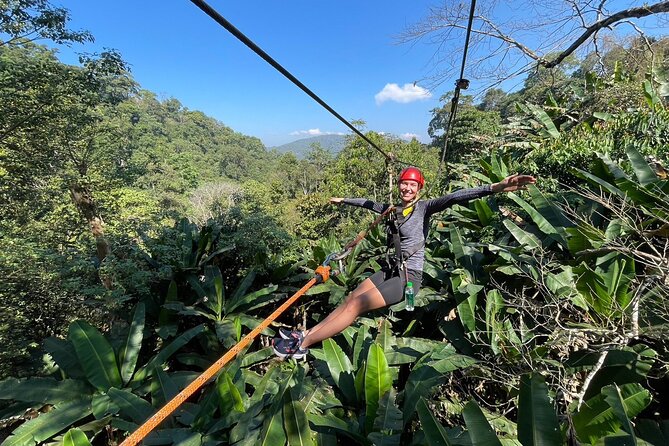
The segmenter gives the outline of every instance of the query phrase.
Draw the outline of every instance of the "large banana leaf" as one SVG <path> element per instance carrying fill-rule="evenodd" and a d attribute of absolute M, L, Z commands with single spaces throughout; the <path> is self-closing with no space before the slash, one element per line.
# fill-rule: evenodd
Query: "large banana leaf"
<path fill-rule="evenodd" d="M 178 394 L 179 390 L 177 386 L 167 373 L 160 367 L 157 367 L 152 376 L 150 388 L 152 405 L 156 408 L 160 408 Z"/>
<path fill-rule="evenodd" d="M 274 300 L 278 300 L 280 296 L 271 295 L 276 291 L 278 287 L 277 285 L 272 285 L 238 298 L 232 298 L 226 302 L 225 310 L 227 314 L 237 311 L 249 311 L 260 307 Z"/>
<path fill-rule="evenodd" d="M 526 374 L 521 377 L 518 407 L 518 437 L 523 446 L 561 446 L 563 442 L 556 411 L 549 399 L 548 388 L 542 376 L 536 372 L 530 375 Z"/>
<path fill-rule="evenodd" d="M 121 365 L 121 376 L 124 383 L 128 383 L 134 373 L 142 343 L 145 320 L 145 308 L 143 303 L 138 303 L 136 307 L 126 340 L 120 351 L 119 357 L 119 361 Z"/>
<path fill-rule="evenodd" d="M 114 351 L 110 344 L 99 331 L 84 321 L 79 320 L 71 323 L 69 328 L 68 339 L 73 345 L 81 366 L 89 382 L 95 387 L 100 390 L 105 391 L 112 387 L 122 387 L 122 381 Z"/>
<path fill-rule="evenodd" d="M 54 404 L 62 401 L 71 400 L 78 398 L 85 394 L 91 393 L 93 389 L 83 381 L 67 379 L 59 381 L 52 378 L 42 378 L 36 377 L 25 379 L 8 378 L 0 382 L 0 400 L 11 400 L 27 402 L 34 402 Z"/>
<path fill-rule="evenodd" d="M 195 337 L 204 331 L 205 327 L 204 325 L 199 325 L 184 332 L 176 338 L 156 355 L 144 366 L 136 372 L 133 378 L 133 382 L 140 383 L 151 373 L 155 370 L 155 367 L 162 365 L 171 356 Z"/>
<path fill-rule="evenodd" d="M 70 342 L 56 337 L 50 337 L 44 340 L 44 349 L 48 352 L 60 369 L 67 377 L 74 378 L 85 378 L 85 374 L 81 368 L 80 364 L 73 346 Z"/>
<path fill-rule="evenodd" d="M 155 411 L 151 404 L 145 400 L 127 390 L 120 390 L 112 387 L 107 393 L 112 400 L 120 409 L 119 414 L 125 419 L 133 421 L 135 423 L 140 424 L 147 420 Z"/>
<path fill-rule="evenodd" d="M 559 243 L 566 248 L 567 246 L 567 242 L 562 233 L 545 217 L 531 205 L 514 193 L 509 193 L 508 196 L 515 202 L 525 210 L 540 231 Z"/>
<path fill-rule="evenodd" d="M 367 446 L 372 444 L 369 439 L 359 434 L 358 424 L 353 421 L 348 423 L 345 421 L 337 417 L 331 412 L 327 412 L 326 415 L 320 415 L 313 413 L 308 413 L 308 419 L 314 430 L 323 429 L 329 429 L 348 437 L 360 445 Z"/>
<path fill-rule="evenodd" d="M 551 118 L 541 106 L 529 103 L 523 104 L 529 112 L 543 127 L 541 131 L 542 136 L 549 137 L 553 139 L 557 139 L 560 137 L 560 133 Z"/>
<path fill-rule="evenodd" d="M 659 179 L 653 170 L 648 164 L 644 158 L 634 147 L 634 145 L 630 143 L 625 148 L 626 153 L 630 161 L 635 174 L 639 182 L 643 187 L 658 182 Z"/>
<path fill-rule="evenodd" d="M 501 350 L 500 345 L 503 340 L 502 332 L 504 331 L 504 327 L 497 316 L 505 307 L 504 301 L 501 294 L 498 290 L 490 290 L 486 296 L 486 309 L 485 313 L 487 333 L 491 349 L 495 354 L 499 354 Z"/>
<path fill-rule="evenodd" d="M 261 413 L 265 406 L 271 405 L 266 414 L 272 414 L 281 409 L 284 402 L 284 395 L 292 382 L 302 380 L 305 370 L 295 365 L 291 370 L 284 373 L 267 381 L 267 385 L 262 392 L 256 391 L 249 401 L 248 408 L 240 417 L 237 423 L 230 432 L 230 442 L 235 443 L 249 436 L 251 430 L 261 427 L 265 417 L 265 413 Z M 275 378 L 281 380 L 277 387 L 272 386 L 273 391 L 270 396 L 266 391 L 270 388 L 270 384 Z M 215 428 L 210 428 L 211 433 Z"/>
<path fill-rule="evenodd" d="M 158 334 L 162 339 L 166 339 L 176 334 L 177 332 L 177 325 L 175 321 L 175 317 L 176 311 L 169 309 L 169 305 L 178 303 L 178 288 L 175 280 L 172 280 L 169 285 L 167 294 L 165 298 L 164 304 L 159 313 L 159 329 Z"/>
<path fill-rule="evenodd" d="M 556 228 L 564 228 L 574 226 L 574 222 L 569 219 L 562 210 L 545 197 L 539 188 L 534 185 L 528 185 L 527 187 L 534 205 L 538 212 L 550 222 L 550 224 Z"/>
<path fill-rule="evenodd" d="M 603 387 L 614 383 L 619 385 L 642 382 L 648 375 L 657 359 L 657 353 L 643 344 L 637 344 L 631 347 L 625 347 L 619 350 L 609 350 L 599 370 L 591 380 L 584 397 L 588 399 L 598 394 Z M 571 372 L 592 370 L 598 362 L 601 352 L 574 352 L 565 364 Z"/>
<path fill-rule="evenodd" d="M 541 248 L 541 243 L 535 235 L 523 230 L 510 220 L 506 219 L 503 222 L 504 226 L 508 229 L 511 234 L 521 246 L 523 246 L 529 249 L 537 249 Z"/>
<path fill-rule="evenodd" d="M 225 371 L 217 378 L 217 389 L 219 396 L 221 414 L 225 414 L 233 410 L 240 412 L 244 412 L 244 403 L 240 391 L 234 384 L 229 374 Z"/>
<path fill-rule="evenodd" d="M 322 343 L 325 360 L 331 376 L 333 380 L 344 396 L 349 402 L 356 402 L 356 396 L 352 363 L 336 342 L 331 339 L 327 339 Z"/>
<path fill-rule="evenodd" d="M 392 389 L 382 396 L 376 418 L 374 421 L 374 430 L 377 431 L 368 436 L 377 446 L 381 444 L 388 446 L 393 445 L 399 445 L 400 435 L 403 429 L 403 414 L 396 404 L 396 392 Z M 377 436 L 381 438 L 373 438 Z"/>
<path fill-rule="evenodd" d="M 573 424 L 579 439 L 584 442 L 593 443 L 598 439 L 610 434 L 617 432 L 621 427 L 621 423 L 613 408 L 606 401 L 604 392 L 586 401 L 577 413 L 572 416 Z M 639 384 L 627 384 L 620 386 L 620 393 L 625 409 L 626 414 L 628 418 L 633 418 L 649 405 L 651 400 L 650 393 Z"/>
<path fill-rule="evenodd" d="M 260 440 L 256 443 L 263 446 L 286 445 L 287 440 L 286 434 L 284 430 L 284 425 L 283 410 L 277 410 L 273 413 L 268 413 L 263 424 L 260 435 Z"/>
<path fill-rule="evenodd" d="M 502 446 L 502 444 L 496 435 L 480 408 L 472 400 L 465 405 L 463 412 L 463 416 L 472 442 L 472 446 Z"/>
<path fill-rule="evenodd" d="M 73 428 L 68 431 L 65 435 L 63 439 L 63 446 L 92 446 L 88 438 L 84 432 L 77 428 Z"/>
<path fill-rule="evenodd" d="M 421 424 L 421 428 L 425 434 L 425 438 L 429 446 L 450 446 L 451 444 L 445 429 L 436 419 L 429 408 L 425 399 L 421 397 L 416 407 Z"/>
<path fill-rule="evenodd" d="M 207 265 L 205 268 L 205 282 L 207 285 L 207 299 L 205 300 L 205 304 L 212 312 L 217 320 L 221 320 L 223 315 L 224 302 L 225 298 L 224 293 L 223 279 L 220 270 L 217 266 Z"/>
<path fill-rule="evenodd" d="M 611 408 L 613 412 L 619 421 L 623 431 L 628 434 L 632 442 L 632 446 L 637 446 L 636 438 L 632 424 L 628 416 L 620 390 L 617 385 L 613 384 L 602 389 L 602 394 L 606 402 Z"/>
<path fill-rule="evenodd" d="M 41 414 L 37 417 L 24 423 L 14 430 L 11 435 L 2 443 L 2 446 L 31 446 L 35 444 L 41 444 L 69 426 L 86 417 L 91 414 L 91 398 L 88 396 L 83 398 L 61 402 L 55 405 L 49 412 Z"/>
<path fill-rule="evenodd" d="M 477 362 L 475 359 L 463 355 L 453 354 L 446 358 L 416 366 L 409 375 L 404 391 L 404 401 L 403 405 L 404 423 L 408 422 L 416 410 L 416 406 L 421 397 L 428 397 L 436 388 L 440 384 L 445 381 L 449 373 L 455 370 L 469 367 Z"/>
<path fill-rule="evenodd" d="M 313 434 L 309 426 L 308 418 L 305 412 L 303 403 L 301 403 L 291 389 L 291 391 L 285 391 L 283 398 L 284 403 L 283 407 L 284 427 L 288 441 L 288 445 L 293 446 L 307 446 L 314 445 L 312 438 Z"/>
<path fill-rule="evenodd" d="M 360 325 L 357 332 L 353 349 L 353 366 L 359 370 L 364 362 L 366 358 L 370 347 L 372 343 L 372 339 L 368 327 L 364 325 Z"/>
<path fill-rule="evenodd" d="M 375 342 L 379 344 L 382 348 L 385 354 L 391 351 L 396 342 L 395 336 L 394 336 L 392 331 L 390 322 L 387 318 L 383 318 L 379 327 L 377 336 Z"/>
<path fill-rule="evenodd" d="M 379 344 L 373 343 L 370 347 L 367 359 L 367 365 L 365 373 L 365 394 L 366 408 L 365 429 L 367 433 L 372 431 L 374 423 L 378 410 L 381 397 L 392 388 L 392 375 L 382 348 Z"/>

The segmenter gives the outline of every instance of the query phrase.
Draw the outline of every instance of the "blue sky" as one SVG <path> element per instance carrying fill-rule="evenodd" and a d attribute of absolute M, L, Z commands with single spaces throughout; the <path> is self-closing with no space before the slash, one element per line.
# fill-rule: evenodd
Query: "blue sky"
<path fill-rule="evenodd" d="M 54 1 L 71 11 L 73 29 L 88 29 L 95 37 L 95 43 L 62 48 L 59 55 L 65 62 L 76 63 L 74 52 L 100 52 L 104 47 L 117 49 L 131 66 L 133 75 L 143 88 L 156 92 L 162 98 L 174 97 L 190 109 L 200 110 L 239 132 L 258 137 L 269 147 L 318 133 L 349 133 L 345 126 L 269 65 L 187 0 L 177 1 L 79 1 Z M 210 0 L 209 4 L 348 120 L 361 119 L 367 123 L 367 130 L 403 135 L 415 135 L 423 142 L 429 142 L 426 130 L 431 116 L 430 110 L 438 105 L 438 98 L 447 91 L 428 92 L 413 84 L 427 73 L 433 48 L 425 45 L 396 45 L 394 37 L 408 25 L 421 18 L 432 1 L 415 0 L 411 2 L 353 1 L 324 2 L 299 0 L 286 2 L 249 0 L 244 2 L 229 2 Z"/>
<path fill-rule="evenodd" d="M 348 120 L 365 120 L 366 129 L 429 142 L 427 131 L 432 109 L 439 106 L 438 97 L 452 92 L 455 75 L 431 91 L 423 88 L 427 78 L 435 73 L 435 61 L 450 55 L 458 72 L 464 38 L 460 35 L 442 44 L 441 53 L 437 54 L 438 45 L 425 39 L 411 45 L 398 45 L 396 36 L 426 16 L 430 7 L 438 6 L 444 0 L 286 1 L 253 0 L 239 1 L 208 0 L 210 5 Z M 88 29 L 97 38 L 95 43 L 61 48 L 60 57 L 64 62 L 77 64 L 76 52 L 101 52 L 105 47 L 119 50 L 132 69 L 133 75 L 143 88 L 153 91 L 162 99 L 177 98 L 186 108 L 202 111 L 241 133 L 258 137 L 269 147 L 317 134 L 349 133 L 349 129 L 278 72 L 187 0 L 116 0 L 112 1 L 52 0 L 71 11 L 71 29 Z M 547 17 L 564 9 L 562 3 L 546 4 L 539 9 L 529 9 L 514 0 L 499 0 L 495 2 L 479 2 L 480 8 L 494 8 L 493 15 L 502 22 L 542 14 Z M 546 35 L 522 33 L 523 44 L 545 50 Z M 473 80 L 467 93 L 477 93 L 491 84 L 477 81 L 469 65 L 464 76 Z M 631 0 L 610 0 L 607 4 L 611 11 L 642 4 Z M 650 34 L 666 34 L 666 21 L 656 24 Z M 522 78 L 503 84 L 506 91 L 522 86 Z M 468 62 L 495 51 L 491 44 L 486 54 L 469 53 Z M 465 13 L 469 2 L 463 2 Z"/>

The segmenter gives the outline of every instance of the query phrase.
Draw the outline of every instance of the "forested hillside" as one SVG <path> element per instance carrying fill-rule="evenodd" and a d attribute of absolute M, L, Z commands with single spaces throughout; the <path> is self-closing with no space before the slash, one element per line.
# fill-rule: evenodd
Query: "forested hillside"
<path fill-rule="evenodd" d="M 365 135 L 385 151 L 424 170 L 431 195 L 496 182 L 517 171 L 538 176 L 538 183 L 526 191 L 488 197 L 439 213 L 430 230 L 422 288 L 413 313 L 400 304 L 368 314 L 338 336 L 314 347 L 306 361 L 276 360 L 268 343 L 280 326 L 311 328 L 377 269 L 387 253 L 384 229 L 376 226 L 344 262 L 332 265 L 340 274 L 315 287 L 147 438 L 145 444 L 216 444 L 509 445 L 616 444 L 661 446 L 669 444 L 669 172 L 669 38 L 623 40 L 601 52 L 549 69 L 538 66 L 515 92 L 491 89 L 480 101 L 464 96 L 451 132 L 445 164 L 437 178 L 451 98 L 446 96 L 427 124 L 433 143 L 406 142 L 371 131 Z M 312 277 L 317 266 L 367 226 L 375 216 L 359 208 L 335 208 L 328 197 L 366 197 L 386 203 L 390 198 L 388 168 L 382 155 L 354 136 L 336 156 L 316 144 L 303 158 L 267 150 L 259 139 L 241 134 L 201 112 L 187 109 L 175 98 L 162 100 L 136 83 L 120 53 L 83 56 L 79 66 L 66 65 L 34 37 L 85 43 L 92 35 L 67 30 L 67 12 L 38 0 L 0 5 L 0 345 L 0 440 L 2 445 L 69 444 L 117 445 Z M 403 165 L 391 165 L 393 181 Z"/>

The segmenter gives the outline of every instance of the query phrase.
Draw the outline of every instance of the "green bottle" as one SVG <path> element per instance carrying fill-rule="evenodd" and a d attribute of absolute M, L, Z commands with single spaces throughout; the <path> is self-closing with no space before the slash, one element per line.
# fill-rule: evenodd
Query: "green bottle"
<path fill-rule="evenodd" d="M 405 307 L 407 311 L 413 311 L 414 309 L 414 293 L 413 284 L 412 282 L 408 282 L 406 286 L 404 294 L 405 296 Z"/>

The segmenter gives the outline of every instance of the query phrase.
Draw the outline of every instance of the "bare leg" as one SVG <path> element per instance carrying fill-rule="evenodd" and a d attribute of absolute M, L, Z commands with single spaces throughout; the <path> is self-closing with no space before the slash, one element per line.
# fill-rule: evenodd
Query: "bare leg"
<path fill-rule="evenodd" d="M 301 345 L 304 348 L 333 336 L 339 333 L 352 324 L 358 316 L 368 311 L 386 306 L 386 304 L 381 294 L 371 281 L 367 279 L 346 298 L 345 302 L 326 318 L 306 333 L 303 341 Z"/>
<path fill-rule="evenodd" d="M 337 318 L 341 312 L 345 311 L 346 307 L 345 302 L 341 304 L 331 313 L 324 319 L 315 326 L 310 329 L 304 331 L 304 335 L 305 337 L 310 334 L 315 334 L 324 326 L 332 320 Z M 361 294 L 366 292 L 376 287 L 375 286 L 372 281 L 368 278 L 361 283 L 348 295 L 346 299 L 350 298 L 355 294 Z"/>

